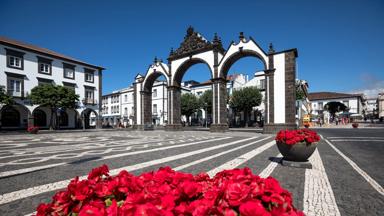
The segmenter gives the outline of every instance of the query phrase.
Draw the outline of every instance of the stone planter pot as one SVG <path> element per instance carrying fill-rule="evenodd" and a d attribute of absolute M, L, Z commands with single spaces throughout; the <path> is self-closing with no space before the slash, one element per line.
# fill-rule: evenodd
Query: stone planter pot
<path fill-rule="evenodd" d="M 313 143 L 308 145 L 306 144 L 308 143 L 304 142 L 297 143 L 293 145 L 288 145 L 282 142 L 276 142 L 278 148 L 280 152 L 284 157 L 283 159 L 285 160 L 299 162 L 307 162 L 309 157 L 311 156 L 316 149 L 317 145 L 317 143 Z"/>

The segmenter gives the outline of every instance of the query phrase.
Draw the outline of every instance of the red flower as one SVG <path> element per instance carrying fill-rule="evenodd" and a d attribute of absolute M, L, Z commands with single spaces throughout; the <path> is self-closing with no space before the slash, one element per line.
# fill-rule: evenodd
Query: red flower
<path fill-rule="evenodd" d="M 265 208 L 259 200 L 250 200 L 240 205 L 239 211 L 242 216 L 269 216 L 271 215 Z"/>
<path fill-rule="evenodd" d="M 48 204 L 42 203 L 38 205 L 37 210 L 37 214 L 35 215 L 39 216 L 43 216 L 48 215 L 52 212 L 51 205 L 52 204 Z"/>
<path fill-rule="evenodd" d="M 313 142 L 318 142 L 320 139 L 316 132 L 308 129 L 300 129 L 298 130 L 280 130 L 277 134 L 275 138 L 276 141 L 285 143 L 288 145 L 293 145 L 300 142 L 305 142 L 308 144 L 315 143 Z"/>
<path fill-rule="evenodd" d="M 271 177 L 265 179 L 252 174 L 250 168 L 227 170 L 220 172 L 212 179 L 206 174 L 193 175 L 174 171 L 168 167 L 160 169 L 156 172 L 150 172 L 135 176 L 125 171 L 120 172 L 117 176 L 109 177 L 107 165 L 91 170 L 87 180 L 79 181 L 78 177 L 72 180 L 65 191 L 57 192 L 53 197 L 52 204 L 40 204 L 37 209 L 37 215 L 65 215 L 78 214 L 79 216 L 96 215 L 102 216 L 107 215 L 118 216 L 123 215 L 152 216 L 193 215 L 197 216 L 204 215 L 244 216 L 251 215 L 256 215 L 268 216 L 272 215 L 303 216 L 302 212 L 297 211 L 292 204 L 292 195 L 281 187 L 278 181 Z M 294 132 L 298 136 L 288 136 L 293 140 L 300 139 L 313 132 L 307 131 Z"/>
<path fill-rule="evenodd" d="M 199 193 L 201 192 L 201 186 L 195 182 L 191 181 L 186 181 L 182 183 L 180 187 L 181 187 L 184 193 L 190 198 L 194 197 L 195 196 Z"/>
<path fill-rule="evenodd" d="M 231 206 L 237 206 L 239 205 L 248 197 L 250 190 L 249 186 L 239 183 L 231 183 L 227 186 L 225 198 Z"/>
<path fill-rule="evenodd" d="M 108 176 L 109 170 L 108 166 L 104 164 L 104 165 L 101 166 L 97 168 L 91 169 L 93 170 L 89 173 L 88 178 L 88 180 L 95 181 L 93 182 L 98 182 L 102 177 L 103 175 Z"/>
<path fill-rule="evenodd" d="M 106 212 L 104 203 L 101 201 L 93 201 L 88 204 L 84 205 L 79 213 L 79 216 L 104 216 Z"/>

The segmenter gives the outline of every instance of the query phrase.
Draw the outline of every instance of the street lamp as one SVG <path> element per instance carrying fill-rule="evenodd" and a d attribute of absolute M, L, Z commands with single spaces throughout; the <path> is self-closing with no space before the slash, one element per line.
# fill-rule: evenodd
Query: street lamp
<path fill-rule="evenodd" d="M 207 110 L 208 104 L 206 103 L 204 103 L 205 111 L 205 117 L 206 129 L 207 127 Z"/>

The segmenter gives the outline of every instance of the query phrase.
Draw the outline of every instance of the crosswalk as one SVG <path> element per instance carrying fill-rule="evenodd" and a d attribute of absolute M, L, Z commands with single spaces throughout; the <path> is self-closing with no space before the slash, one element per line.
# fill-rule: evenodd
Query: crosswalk
<path fill-rule="evenodd" d="M 175 170 L 196 173 L 205 172 L 212 176 L 223 170 L 239 167 L 250 167 L 254 173 L 264 177 L 272 176 L 279 180 L 283 187 L 288 188 L 294 195 L 294 203 L 297 208 L 303 210 L 308 215 L 343 215 L 338 206 L 338 193 L 333 190 L 333 176 L 326 173 L 328 169 L 338 169 L 323 163 L 322 154 L 333 148 L 331 141 L 320 142 L 318 149 L 310 159 L 314 169 L 302 169 L 290 167 L 283 167 L 278 163 L 282 156 L 277 149 L 273 136 L 257 134 L 250 135 L 213 134 L 202 132 L 196 133 L 163 133 L 146 135 L 140 134 L 129 134 L 125 137 L 121 134 L 90 136 L 78 142 L 77 137 L 51 137 L 17 140 L 10 140 L 0 141 L 0 185 L 4 185 L 0 189 L 0 215 L 27 215 L 33 212 L 40 201 L 48 202 L 54 192 L 66 187 L 75 175 L 80 176 L 80 179 L 85 179 L 90 169 L 105 163 L 110 167 L 110 175 L 117 175 L 122 169 L 137 174 L 157 169 L 162 166 L 170 166 Z M 379 197 L 379 202 L 384 197 L 380 192 L 381 185 L 371 178 L 366 180 L 375 191 L 371 192 Z M 347 159 L 334 150 L 332 154 L 350 163 Z M 345 169 L 355 169 L 354 176 L 360 175 L 362 170 L 356 170 L 353 166 Z M 346 139 L 337 137 L 336 139 Z"/>

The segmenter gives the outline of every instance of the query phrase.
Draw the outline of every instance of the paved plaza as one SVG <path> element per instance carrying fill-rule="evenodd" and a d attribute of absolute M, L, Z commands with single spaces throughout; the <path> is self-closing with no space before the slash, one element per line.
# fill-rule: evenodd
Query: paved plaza
<path fill-rule="evenodd" d="M 383 168 L 384 160 L 384 129 L 317 129 L 323 137 L 311 159 L 313 169 L 306 169 L 282 166 L 279 162 L 281 157 L 274 141 L 274 136 L 247 132 L 212 133 L 205 131 L 168 132 L 164 131 L 115 131 L 111 130 L 83 132 L 8 135 L 4 134 L 0 135 L 0 215 L 27 215 L 33 213 L 40 202 L 49 202 L 51 197 L 56 191 L 66 187 L 72 177 L 79 176 L 84 179 L 91 169 L 107 163 L 113 175 L 124 169 L 135 174 L 157 169 L 162 166 L 169 166 L 178 171 L 195 173 L 206 172 L 212 176 L 221 170 L 249 166 L 253 172 L 263 177 L 272 176 L 279 180 L 283 187 L 292 192 L 295 206 L 309 215 L 382 215 L 384 203 L 384 172 Z"/>

